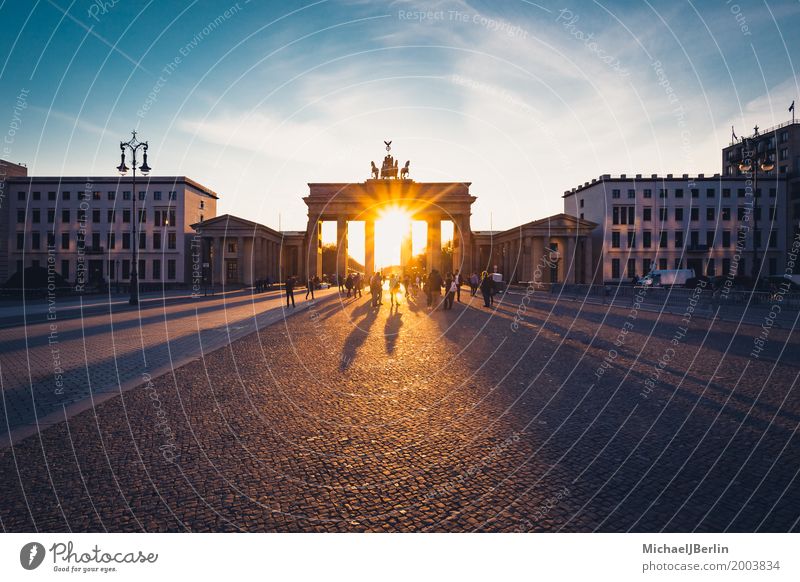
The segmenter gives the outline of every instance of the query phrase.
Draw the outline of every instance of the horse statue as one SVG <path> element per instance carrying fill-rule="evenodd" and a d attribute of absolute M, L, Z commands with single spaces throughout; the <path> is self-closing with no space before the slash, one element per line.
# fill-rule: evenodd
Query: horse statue
<path fill-rule="evenodd" d="M 374 162 L 375 161 L 371 161 L 371 173 L 372 179 L 378 179 L 379 177 L 379 170 Z"/>
<path fill-rule="evenodd" d="M 408 179 L 410 160 L 407 160 L 404 166 L 400 171 L 400 179 Z"/>

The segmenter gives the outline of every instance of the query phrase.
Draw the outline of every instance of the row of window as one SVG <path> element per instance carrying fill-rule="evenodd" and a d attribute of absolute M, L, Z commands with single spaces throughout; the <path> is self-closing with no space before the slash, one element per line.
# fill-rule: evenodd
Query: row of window
<path fill-rule="evenodd" d="M 635 225 L 635 206 L 613 206 L 612 211 L 612 225 Z M 747 207 L 737 207 L 737 220 L 742 221 L 749 218 L 747 213 L 752 213 L 753 218 L 757 221 L 762 219 L 762 207 L 758 206 L 751 209 Z M 715 221 L 717 216 L 717 207 L 705 207 L 705 217 L 707 221 Z M 681 222 L 685 219 L 685 209 L 681 207 L 674 207 L 673 212 L 674 221 Z M 720 220 L 727 221 L 732 219 L 732 207 L 721 207 Z M 692 206 L 689 210 L 690 221 L 699 221 L 701 208 Z M 652 221 L 652 207 L 643 207 L 642 212 L 642 221 L 647 222 Z M 659 207 L 658 212 L 659 221 L 665 221 L 669 219 L 669 208 Z M 776 206 L 770 206 L 768 210 L 768 220 L 775 220 L 777 216 Z"/>
<path fill-rule="evenodd" d="M 677 188 L 672 190 L 674 198 L 683 200 L 685 191 L 683 188 Z M 690 197 L 696 199 L 700 198 L 701 188 L 692 188 L 688 190 Z M 705 198 L 716 198 L 716 188 L 705 188 Z M 666 188 L 658 188 L 658 197 L 662 199 L 668 198 L 669 190 Z M 642 189 L 642 198 L 649 199 L 653 198 L 653 189 Z M 621 189 L 612 189 L 612 199 L 622 199 L 622 193 Z M 746 197 L 748 192 L 747 188 L 737 188 L 737 197 L 742 198 Z M 723 198 L 731 198 L 732 192 L 732 188 L 724 188 L 721 190 Z M 636 189 L 627 189 L 627 199 L 636 199 Z M 776 188 L 769 188 L 769 197 L 776 197 L 777 192 Z M 762 193 L 762 189 L 758 187 L 755 191 L 755 197 L 761 197 Z M 582 209 L 584 206 L 584 199 L 581 199 L 579 203 Z"/>
<path fill-rule="evenodd" d="M 626 261 L 626 267 L 625 278 L 634 278 L 650 272 L 656 264 L 658 269 L 665 270 L 670 268 L 668 259 L 662 257 L 655 262 L 649 258 L 642 259 L 640 263 L 636 258 L 631 258 Z M 687 265 L 683 259 L 674 259 L 672 268 L 677 269 L 686 267 L 693 268 L 697 274 L 702 274 L 704 269 L 706 275 L 710 277 L 717 276 L 717 259 L 710 258 L 705 261 L 705 270 L 703 266 L 703 259 L 689 260 Z M 725 276 L 738 274 L 748 275 L 745 258 L 740 259 L 737 264 L 737 273 L 731 273 L 732 264 L 730 258 L 722 258 L 721 263 L 721 275 Z M 615 258 L 611 260 L 611 279 L 617 279 L 623 278 L 621 273 L 622 259 Z M 772 256 L 767 262 L 768 275 L 778 275 L 778 260 Z M 636 270 L 638 264 L 641 264 L 641 271 Z"/>
<path fill-rule="evenodd" d="M 713 248 L 718 240 L 720 241 L 722 248 L 731 248 L 733 244 L 732 231 L 724 230 L 718 239 L 716 231 L 705 231 L 705 241 L 701 243 L 701 231 L 690 231 L 688 244 L 690 249 L 699 249 L 701 244 L 708 248 Z M 683 249 L 686 243 L 684 231 L 674 231 L 672 235 L 673 247 L 677 249 Z M 622 248 L 621 243 L 623 239 L 621 231 L 612 231 L 611 236 L 611 248 L 616 249 Z M 648 249 L 653 247 L 653 233 L 645 230 L 642 234 L 642 248 Z M 670 232 L 661 230 L 658 237 L 658 248 L 668 248 Z M 636 248 L 637 242 L 636 232 L 631 231 L 626 233 L 627 248 L 632 249 Z M 769 232 L 768 248 L 778 248 L 778 231 L 773 230 Z M 756 247 L 760 247 L 762 235 L 760 230 L 756 229 L 751 232 Z"/>
<path fill-rule="evenodd" d="M 130 259 L 124 259 L 120 261 L 110 260 L 105 261 L 106 265 L 104 269 L 102 260 L 91 261 L 89 267 L 89 278 L 97 281 L 104 278 L 107 282 L 124 281 L 130 279 L 131 263 Z M 141 280 L 162 280 L 162 259 L 139 259 L 137 277 Z M 175 280 L 177 272 L 177 259 L 167 259 L 166 264 L 166 280 Z M 70 280 L 71 260 L 61 260 L 59 273 L 65 280 Z M 18 272 L 23 270 L 24 264 L 22 260 L 18 260 L 16 264 Z M 31 260 L 31 267 L 42 267 L 39 260 Z M 117 274 L 117 262 L 121 268 Z M 150 263 L 150 270 L 146 268 Z"/>
<path fill-rule="evenodd" d="M 26 239 L 30 242 L 29 250 L 41 250 L 43 238 L 40 232 L 35 231 L 31 232 L 16 232 L 16 250 L 26 250 Z M 83 242 L 85 247 L 92 249 L 101 249 L 101 233 L 91 233 L 91 246 L 87 245 L 87 241 L 76 238 L 77 243 Z M 151 236 L 151 250 L 163 250 L 163 238 L 161 232 L 154 232 Z M 177 249 L 177 236 L 175 232 L 168 232 L 166 238 L 166 249 L 171 250 Z M 64 232 L 60 236 L 60 250 L 69 250 L 71 245 L 71 233 Z M 110 232 L 105 236 L 106 250 L 112 250 L 116 248 L 116 233 Z M 123 232 L 121 237 L 122 249 L 131 249 L 131 232 Z M 147 233 L 139 232 L 139 248 L 147 251 Z M 46 233 L 47 247 L 55 247 L 56 239 L 54 233 Z"/>
<path fill-rule="evenodd" d="M 755 143 L 755 150 L 760 153 L 769 150 L 775 149 L 776 144 L 774 135 L 760 140 Z M 745 152 L 744 146 L 737 146 L 739 147 L 729 149 L 726 154 L 728 160 L 742 160 L 748 155 L 752 156 L 752 152 Z M 789 133 L 787 129 L 779 134 L 779 143 L 787 143 L 789 140 Z"/>
<path fill-rule="evenodd" d="M 155 209 L 153 213 L 154 222 L 156 226 L 176 226 L 176 209 Z M 25 224 L 28 216 L 33 224 L 41 223 L 43 218 L 41 209 L 32 209 L 27 212 L 23 209 L 17 209 L 17 224 Z M 91 210 L 91 223 L 101 223 L 103 214 L 100 209 Z M 106 214 L 106 223 L 116 223 L 117 209 L 107 209 Z M 61 223 L 70 223 L 72 215 L 71 209 L 61 209 Z M 49 207 L 46 211 L 46 219 L 48 224 L 54 224 L 56 216 L 56 210 Z M 79 208 L 76 213 L 77 222 L 87 222 L 88 218 L 87 211 Z M 143 208 L 137 211 L 138 223 L 146 223 L 148 214 L 147 210 Z M 131 223 L 131 209 L 122 209 L 121 215 L 123 223 Z M 201 214 L 200 221 L 204 220 Z"/>
<path fill-rule="evenodd" d="M 76 199 L 79 201 L 92 200 L 97 201 L 102 200 L 102 191 L 94 191 L 90 193 L 83 191 L 76 191 Z M 61 199 L 68 202 L 72 197 L 72 191 L 61 191 Z M 33 191 L 30 198 L 34 201 L 38 201 L 42 199 L 42 192 L 38 191 Z M 48 202 L 57 200 L 57 192 L 53 191 L 46 192 Z M 107 191 L 106 196 L 107 200 L 112 201 L 116 200 L 117 195 L 117 191 Z M 27 201 L 27 191 L 18 191 L 17 196 L 18 201 Z M 152 199 L 156 201 L 162 200 L 162 191 L 152 191 Z M 122 191 L 122 199 L 126 201 L 131 201 L 131 191 Z M 177 200 L 177 191 L 169 191 L 167 194 L 169 200 L 173 201 Z M 147 195 L 147 191 L 138 191 L 138 200 L 142 201 L 146 200 Z M 201 208 L 203 203 L 201 200 Z"/>

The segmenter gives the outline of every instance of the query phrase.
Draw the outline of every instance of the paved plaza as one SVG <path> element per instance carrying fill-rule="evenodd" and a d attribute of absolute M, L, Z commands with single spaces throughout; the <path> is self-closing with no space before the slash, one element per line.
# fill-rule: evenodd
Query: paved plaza
<path fill-rule="evenodd" d="M 205 306 L 177 301 L 140 318 L 135 311 L 60 321 L 58 339 L 73 369 L 89 366 L 91 382 L 118 391 L 117 369 L 138 386 L 0 450 L 0 525 L 7 531 L 793 531 L 799 530 L 798 444 L 800 351 L 796 333 L 796 313 L 787 313 L 764 337 L 761 325 L 709 318 L 700 313 L 660 313 L 632 300 L 606 305 L 528 294 L 521 288 L 502 297 L 489 310 L 465 291 L 453 310 L 428 313 L 422 294 L 391 310 L 387 296 L 381 309 L 371 308 L 369 294 L 353 301 L 331 291 L 286 318 L 278 296 L 215 298 Z M 2 376 L 4 400 L 22 408 L 4 413 L 25 420 L 21 393 L 52 388 L 52 365 L 43 322 L 27 328 L 3 328 Z M 69 385 L 72 403 L 87 400 L 85 378 Z M 165 363 L 167 374 L 151 373 Z"/>

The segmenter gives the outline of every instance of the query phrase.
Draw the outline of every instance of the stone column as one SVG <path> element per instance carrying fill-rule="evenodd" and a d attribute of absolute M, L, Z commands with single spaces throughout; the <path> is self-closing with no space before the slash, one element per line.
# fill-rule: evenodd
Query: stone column
<path fill-rule="evenodd" d="M 565 238 L 566 244 L 566 253 L 567 255 L 565 265 L 565 282 L 572 284 L 575 284 L 577 280 L 576 276 L 578 268 L 577 264 L 576 247 L 576 243 L 575 236 L 570 235 Z"/>
<path fill-rule="evenodd" d="M 375 271 L 374 258 L 374 226 L 374 220 L 370 219 L 364 220 L 365 244 L 365 277 L 371 277 Z"/>
<path fill-rule="evenodd" d="M 245 284 L 246 280 L 246 276 L 245 261 L 246 261 L 244 245 L 244 238 L 240 236 L 236 238 L 237 242 L 237 252 L 238 278 L 238 284 Z"/>
<path fill-rule="evenodd" d="M 433 269 L 441 270 L 441 219 L 437 217 L 432 219 L 427 220 L 427 251 L 428 260 L 427 271 L 429 272 Z"/>
<path fill-rule="evenodd" d="M 225 281 L 225 241 L 224 237 L 216 237 L 215 239 L 214 260 L 212 267 L 213 279 L 213 285 L 222 285 Z"/>
<path fill-rule="evenodd" d="M 336 262 L 337 276 L 346 276 L 348 264 L 348 225 L 346 217 L 337 217 L 337 249 Z"/>
<path fill-rule="evenodd" d="M 584 282 L 590 285 L 594 283 L 593 277 L 594 265 L 592 254 L 592 240 L 590 235 L 582 237 L 584 254 L 583 252 L 583 258 Z"/>
<path fill-rule="evenodd" d="M 469 212 L 460 216 L 460 224 L 459 231 L 461 235 L 461 255 L 462 259 L 460 269 L 468 278 L 474 268 L 473 247 Z"/>
<path fill-rule="evenodd" d="M 532 250 L 530 263 L 531 267 L 531 280 L 534 280 L 538 284 L 545 281 L 545 270 L 547 269 L 546 265 L 543 265 L 543 258 L 545 250 L 544 238 L 541 236 L 534 236 L 532 243 Z"/>
<path fill-rule="evenodd" d="M 532 279 L 530 265 L 531 267 L 531 254 L 532 250 L 531 245 L 531 237 L 526 236 L 521 239 L 520 267 L 519 268 L 521 282 L 527 282 Z"/>
<path fill-rule="evenodd" d="M 452 263 L 451 268 L 446 268 L 443 270 L 455 272 L 455 270 L 460 269 L 463 255 L 463 244 L 461 238 L 460 216 L 453 216 L 451 221 L 453 226 L 452 253 Z"/>

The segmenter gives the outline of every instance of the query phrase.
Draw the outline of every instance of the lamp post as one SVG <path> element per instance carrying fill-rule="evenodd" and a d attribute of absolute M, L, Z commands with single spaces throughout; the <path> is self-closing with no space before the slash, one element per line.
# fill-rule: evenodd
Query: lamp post
<path fill-rule="evenodd" d="M 750 148 L 749 141 L 743 153 L 744 157 L 739 165 L 739 170 L 747 175 L 752 172 L 753 184 L 753 264 L 751 270 L 751 276 L 755 285 L 758 283 L 758 276 L 760 271 L 758 258 L 759 244 L 760 241 L 756 238 L 757 225 L 758 195 L 758 176 L 759 170 L 766 172 L 771 172 L 774 168 L 774 163 L 770 160 L 769 155 L 765 152 L 763 157 L 753 155 L 758 153 Z M 758 137 L 758 129 L 756 126 L 755 130 Z"/>
<path fill-rule="evenodd" d="M 125 161 L 125 151 L 127 147 L 131 154 L 132 186 L 132 265 L 130 277 L 130 305 L 138 305 L 139 301 L 138 276 L 138 252 L 139 242 L 136 227 L 137 220 L 136 211 L 136 177 L 137 167 L 144 176 L 148 175 L 151 170 L 147 162 L 148 143 L 139 141 L 134 130 L 131 139 L 127 142 L 120 142 L 121 156 L 121 162 L 117 169 L 122 176 L 126 175 L 129 169 Z M 137 151 L 141 148 L 143 152 L 143 160 L 141 166 L 137 165 Z"/>

